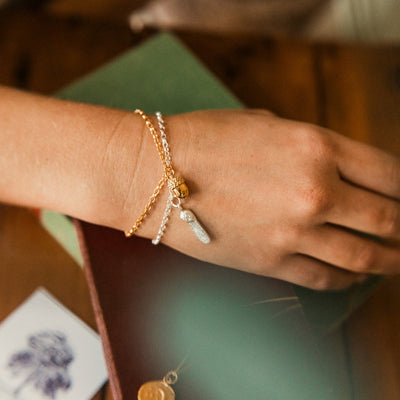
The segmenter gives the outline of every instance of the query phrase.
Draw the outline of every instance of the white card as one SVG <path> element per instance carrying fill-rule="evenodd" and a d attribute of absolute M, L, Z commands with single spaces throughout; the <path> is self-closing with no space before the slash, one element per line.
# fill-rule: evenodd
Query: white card
<path fill-rule="evenodd" d="M 99 336 L 89 327 L 61 304 L 43 288 L 39 288 L 15 311 L 0 325 L 0 400 L 16 399 L 21 400 L 41 400 L 45 399 L 68 400 L 90 400 L 107 380 L 107 372 L 101 344 Z"/>

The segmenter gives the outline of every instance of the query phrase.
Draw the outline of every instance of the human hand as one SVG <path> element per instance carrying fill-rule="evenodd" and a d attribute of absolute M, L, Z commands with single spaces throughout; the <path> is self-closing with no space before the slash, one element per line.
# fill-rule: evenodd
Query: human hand
<path fill-rule="evenodd" d="M 400 272 L 400 162 L 398 158 L 316 126 L 282 119 L 262 110 L 216 110 L 196 112 L 167 117 L 168 133 L 174 168 L 188 183 L 192 194 L 183 205 L 193 210 L 212 236 L 211 244 L 205 245 L 199 242 L 185 222 L 172 215 L 163 242 L 169 246 L 194 257 L 220 265 L 285 280 L 316 289 L 338 289 L 347 287 L 371 274 L 392 274 Z M 119 110 L 57 100 L 0 87 L 1 98 L 0 161 L 3 172 L 0 181 L 0 201 L 25 206 L 51 209 L 91 222 L 127 231 L 143 209 L 162 174 L 161 164 L 152 139 L 139 116 Z M 159 228 L 168 193 L 165 189 L 138 232 L 139 236 L 154 238 Z"/>
<path fill-rule="evenodd" d="M 356 142 L 326 129 L 308 124 L 285 120 L 263 110 L 229 111 L 220 110 L 198 112 L 166 117 L 174 167 L 188 182 L 191 193 L 184 206 L 193 210 L 212 236 L 212 242 L 207 245 L 201 244 L 191 232 L 189 227 L 175 215 L 171 217 L 163 242 L 173 248 L 202 260 L 256 274 L 278 278 L 304 286 L 320 290 L 345 288 L 364 279 L 369 274 L 391 274 L 400 272 L 400 248 L 394 243 L 400 237 L 400 163 L 397 158 L 367 145 Z M 138 235 L 152 238 L 156 235 L 165 202 L 159 199 L 157 208 L 138 231 Z M 160 163 L 154 148 L 152 159 L 139 164 L 135 174 L 136 178 L 148 176 L 154 163 Z M 151 143 L 150 135 L 146 140 Z"/>

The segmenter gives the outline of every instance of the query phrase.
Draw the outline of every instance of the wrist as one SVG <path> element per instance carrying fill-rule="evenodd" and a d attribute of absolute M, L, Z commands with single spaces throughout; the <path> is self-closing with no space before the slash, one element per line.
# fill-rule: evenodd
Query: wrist
<path fill-rule="evenodd" d="M 143 120 L 139 116 L 129 112 L 123 116 L 107 149 L 107 156 L 103 156 L 107 163 L 102 170 L 100 176 L 100 182 L 96 196 L 98 204 L 96 219 L 98 224 L 109 226 L 126 232 L 142 212 L 162 176 L 163 171 L 161 162 L 152 139 Z M 148 216 L 138 230 L 137 235 L 149 238 L 153 236 L 157 227 L 167 193 L 164 189 L 152 207 Z"/>
<path fill-rule="evenodd" d="M 112 227 L 126 232 L 131 230 L 132 226 L 136 223 L 148 204 L 156 187 L 165 173 L 164 165 L 151 133 L 145 122 L 141 116 L 133 113 L 126 113 L 121 120 L 111 139 L 108 139 L 107 156 L 102 156 L 104 168 L 101 169 L 100 182 L 98 186 L 96 223 Z M 191 184 L 196 178 L 191 179 L 191 174 L 187 174 L 187 170 L 192 151 L 189 145 L 190 125 L 187 121 L 185 115 L 166 116 L 167 135 L 176 174 L 175 176 L 184 176 L 188 181 L 192 193 L 196 194 L 196 186 Z M 138 236 L 154 239 L 160 227 L 169 194 L 166 183 L 135 233 Z M 153 116 L 148 117 L 159 134 L 157 118 Z M 174 230 L 181 225 L 171 220 Z M 100 199 L 106 199 L 105 203 Z"/>
<path fill-rule="evenodd" d="M 139 112 L 140 115 L 132 113 L 130 118 L 134 117 L 136 123 L 138 116 L 142 126 L 140 139 L 141 143 L 134 168 L 129 169 L 133 172 L 129 178 L 129 184 L 125 191 L 125 201 L 119 212 L 120 218 L 119 229 L 123 229 L 128 236 L 135 235 L 154 239 L 160 227 L 169 194 L 168 185 L 164 180 L 161 192 L 159 182 L 170 176 L 166 169 L 168 164 L 161 142 L 161 133 L 156 116 L 147 116 Z M 167 147 L 171 144 L 171 150 L 173 161 L 173 166 L 178 174 L 174 177 L 182 175 L 181 161 L 185 156 L 184 145 L 182 148 L 182 143 L 185 139 L 185 130 L 182 130 L 181 116 L 174 116 L 167 119 L 168 142 Z M 131 130 L 129 120 L 126 129 L 121 123 L 121 131 Z M 181 153 L 175 163 L 175 149 Z M 155 189 L 160 193 L 154 195 Z M 129 137 L 132 138 L 132 132 Z"/>

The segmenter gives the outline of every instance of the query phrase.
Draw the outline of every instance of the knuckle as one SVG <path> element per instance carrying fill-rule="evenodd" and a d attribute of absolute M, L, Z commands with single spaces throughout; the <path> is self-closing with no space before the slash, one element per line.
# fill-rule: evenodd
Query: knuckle
<path fill-rule="evenodd" d="M 355 256 L 353 268 L 358 272 L 367 273 L 372 272 L 376 263 L 377 256 L 376 251 L 372 245 L 363 245 L 355 252 Z"/>
<path fill-rule="evenodd" d="M 304 154 L 312 159 L 323 160 L 330 159 L 333 154 L 333 150 L 330 138 L 322 133 L 319 127 L 312 125 L 306 125 L 300 128 L 299 134 L 300 144 L 300 149 Z"/>
<path fill-rule="evenodd" d="M 329 190 L 324 187 L 320 185 L 311 185 L 300 192 L 301 199 L 300 200 L 300 205 L 303 215 L 307 218 L 312 218 L 320 217 L 326 214 L 333 206 L 333 197 Z"/>
<path fill-rule="evenodd" d="M 374 213 L 372 218 L 374 219 L 377 226 L 381 235 L 389 237 L 394 236 L 398 234 L 400 230 L 400 215 L 398 207 L 386 207 Z"/>
<path fill-rule="evenodd" d="M 390 185 L 393 187 L 395 192 L 397 196 L 400 196 L 400 160 L 399 159 L 398 161 L 391 163 L 388 169 L 387 174 Z"/>

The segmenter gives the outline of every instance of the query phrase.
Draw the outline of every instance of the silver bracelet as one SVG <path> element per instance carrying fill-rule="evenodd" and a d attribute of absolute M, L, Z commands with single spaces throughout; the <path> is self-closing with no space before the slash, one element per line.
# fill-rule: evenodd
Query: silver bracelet
<path fill-rule="evenodd" d="M 166 229 L 169 218 L 173 208 L 178 208 L 180 211 L 180 218 L 189 224 L 196 237 L 203 243 L 207 244 L 210 243 L 210 238 L 204 227 L 199 222 L 194 213 L 190 210 L 182 208 L 181 199 L 175 195 L 171 187 L 169 187 L 169 195 L 159 230 L 156 238 L 151 241 L 155 245 L 160 243 Z M 164 153 L 166 166 L 172 170 L 170 152 L 166 134 L 165 123 L 161 112 L 156 112 L 157 119 L 160 132 L 160 137 Z"/>

